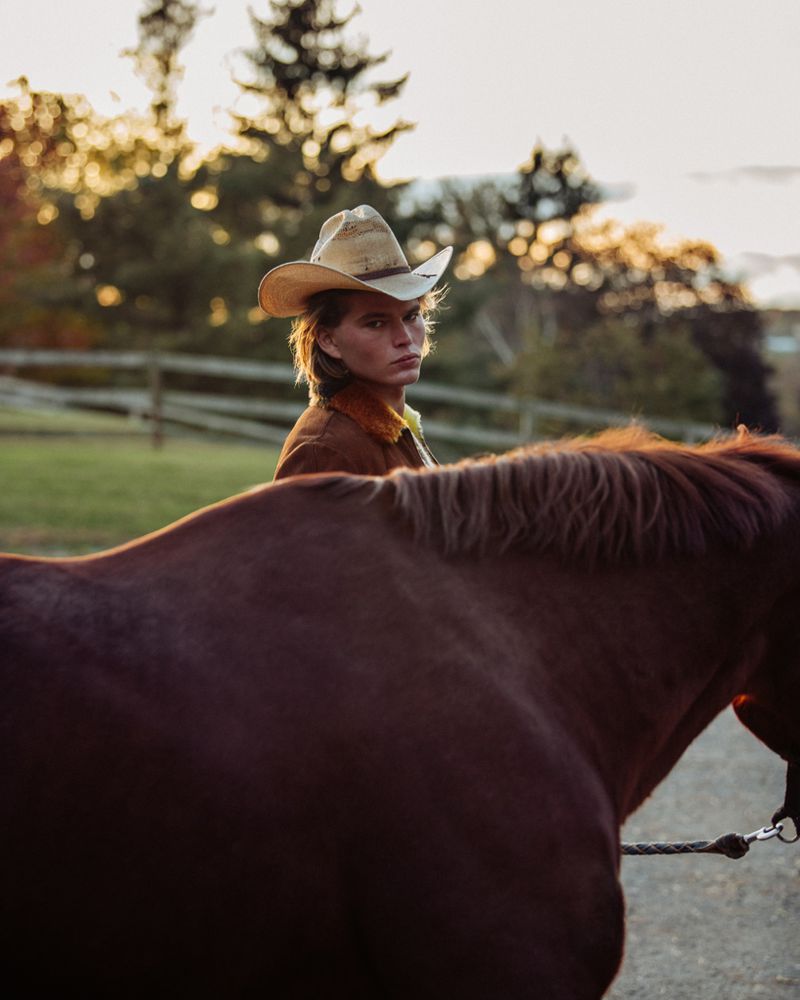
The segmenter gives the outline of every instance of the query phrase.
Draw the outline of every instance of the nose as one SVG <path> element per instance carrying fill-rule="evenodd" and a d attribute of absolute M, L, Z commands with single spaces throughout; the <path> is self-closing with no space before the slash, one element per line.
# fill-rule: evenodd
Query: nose
<path fill-rule="evenodd" d="M 411 333 L 406 324 L 403 320 L 398 320 L 393 325 L 392 338 L 394 345 L 399 347 L 408 345 L 412 342 Z"/>

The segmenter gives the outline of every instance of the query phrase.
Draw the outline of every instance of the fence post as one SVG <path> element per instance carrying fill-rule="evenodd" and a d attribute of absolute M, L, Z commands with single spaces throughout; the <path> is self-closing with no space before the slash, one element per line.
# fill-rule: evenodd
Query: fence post
<path fill-rule="evenodd" d="M 154 449 L 160 449 L 163 445 L 163 417 L 162 404 L 163 400 L 162 385 L 162 371 L 157 350 L 149 354 L 148 365 L 148 379 L 150 398 L 151 444 Z"/>
<path fill-rule="evenodd" d="M 536 436 L 537 423 L 534 409 L 532 405 L 527 405 L 530 401 L 526 396 L 520 402 L 519 426 L 518 427 L 520 438 L 524 444 L 528 444 L 532 442 Z"/>
<path fill-rule="evenodd" d="M 538 367 L 541 342 L 541 315 L 538 311 L 536 316 L 530 315 L 522 329 L 522 352 L 521 356 L 522 370 L 519 421 L 519 434 L 525 444 L 530 443 L 538 434 L 538 415 L 533 405 L 539 388 Z"/>

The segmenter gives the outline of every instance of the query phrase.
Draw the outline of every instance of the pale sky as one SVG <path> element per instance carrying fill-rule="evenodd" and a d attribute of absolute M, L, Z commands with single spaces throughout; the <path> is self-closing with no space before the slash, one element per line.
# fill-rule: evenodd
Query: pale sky
<path fill-rule="evenodd" d="M 800 306 L 800 112 L 800 4 L 786 0 L 502 0 L 359 0 L 361 10 L 350 31 L 368 36 L 372 53 L 393 52 L 376 79 L 411 73 L 402 97 L 388 106 L 390 113 L 417 122 L 415 131 L 400 137 L 380 167 L 385 178 L 509 173 L 526 159 L 537 138 L 553 148 L 568 136 L 595 180 L 633 193 L 628 199 L 611 202 L 600 211 L 629 223 L 639 219 L 665 224 L 668 233 L 708 239 L 721 249 L 733 273 L 744 274 L 758 303 Z M 0 93 L 11 93 L 4 83 L 26 74 L 34 88 L 85 93 L 100 112 L 113 113 L 129 107 L 146 108 L 149 95 L 119 51 L 135 44 L 140 0 L 0 0 Z M 246 0 L 203 0 L 215 13 L 201 22 L 185 53 L 186 72 L 179 110 L 189 118 L 190 135 L 207 146 L 223 140 L 226 114 L 238 94 L 230 79 L 234 51 L 251 43 Z M 267 0 L 249 0 L 257 14 L 266 14 Z"/>

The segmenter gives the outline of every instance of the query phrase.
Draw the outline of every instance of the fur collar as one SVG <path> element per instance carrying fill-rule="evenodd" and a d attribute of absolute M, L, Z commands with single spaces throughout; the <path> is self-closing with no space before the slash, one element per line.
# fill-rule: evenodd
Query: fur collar
<path fill-rule="evenodd" d="M 409 424 L 386 404 L 357 383 L 352 382 L 329 399 L 328 407 L 344 414 L 352 419 L 365 431 L 384 443 L 397 443 L 403 431 Z"/>

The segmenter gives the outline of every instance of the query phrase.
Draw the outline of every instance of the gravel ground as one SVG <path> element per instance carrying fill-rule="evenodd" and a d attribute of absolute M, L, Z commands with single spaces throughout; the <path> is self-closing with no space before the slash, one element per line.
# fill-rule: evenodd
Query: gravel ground
<path fill-rule="evenodd" d="M 697 855 L 624 858 L 621 875 L 627 902 L 627 938 L 624 965 L 607 996 L 608 1000 L 652 1000 L 661 996 L 674 1000 L 800 1000 L 800 842 L 790 846 L 775 840 L 754 845 L 742 860 L 731 860 L 722 856 Z M 630 818 L 623 831 L 623 841 L 713 839 L 726 832 L 748 833 L 764 825 L 783 800 L 785 765 L 744 729 L 729 709 L 700 736 L 651 798 Z"/>

